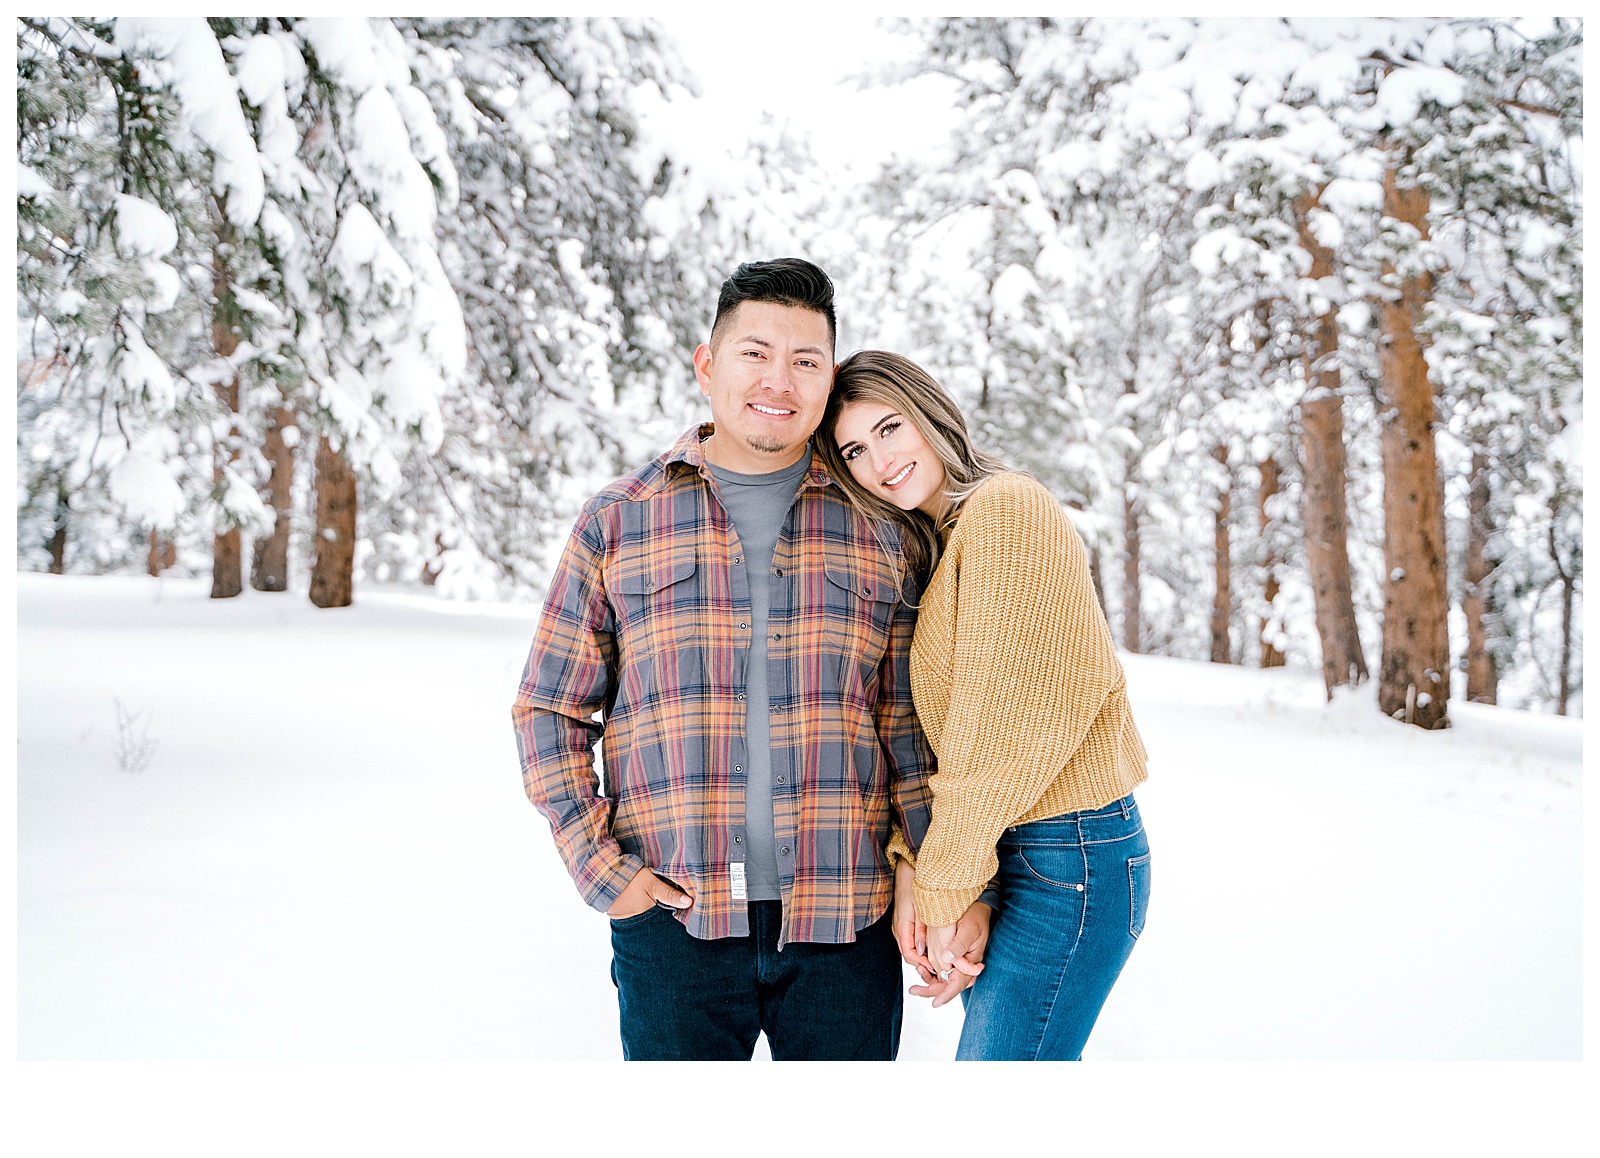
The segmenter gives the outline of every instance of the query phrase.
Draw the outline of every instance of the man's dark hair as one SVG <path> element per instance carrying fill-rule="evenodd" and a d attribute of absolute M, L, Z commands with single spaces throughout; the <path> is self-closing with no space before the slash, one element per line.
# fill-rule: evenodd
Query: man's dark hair
<path fill-rule="evenodd" d="M 784 258 L 768 261 L 742 263 L 722 285 L 711 334 L 711 346 L 715 346 L 725 320 L 745 301 L 768 302 L 807 309 L 822 314 L 828 323 L 831 347 L 836 345 L 836 323 L 833 285 L 827 274 L 813 263 L 799 258 Z"/>

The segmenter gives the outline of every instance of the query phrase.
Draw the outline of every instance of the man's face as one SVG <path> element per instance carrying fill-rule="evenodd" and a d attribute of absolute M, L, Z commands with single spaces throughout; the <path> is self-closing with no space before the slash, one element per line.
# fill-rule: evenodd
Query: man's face
<path fill-rule="evenodd" d="M 739 473 L 759 474 L 779 470 L 799 460 L 824 411 L 835 368 L 827 320 L 821 312 L 767 302 L 743 302 L 726 318 L 715 348 L 702 344 L 693 355 L 697 380 L 710 401 L 715 428 L 714 436 L 703 445 L 707 459 L 716 465 Z"/>

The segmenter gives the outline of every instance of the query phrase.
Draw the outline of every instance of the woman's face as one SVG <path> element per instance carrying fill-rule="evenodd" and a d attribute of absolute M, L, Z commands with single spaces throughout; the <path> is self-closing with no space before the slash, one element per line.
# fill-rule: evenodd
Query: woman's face
<path fill-rule="evenodd" d="M 942 463 L 912 422 L 893 407 L 879 402 L 863 400 L 846 404 L 840 412 L 832 435 L 855 480 L 867 491 L 903 510 L 919 509 L 937 519 L 943 514 L 945 473 Z"/>

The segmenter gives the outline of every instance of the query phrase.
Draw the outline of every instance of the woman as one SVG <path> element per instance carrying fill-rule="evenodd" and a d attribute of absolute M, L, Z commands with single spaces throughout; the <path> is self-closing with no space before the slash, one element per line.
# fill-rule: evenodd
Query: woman
<path fill-rule="evenodd" d="M 926 987 L 911 992 L 944 1000 L 971 984 L 957 1059 L 1076 1060 L 1144 924 L 1150 884 L 1149 847 L 1130 791 L 1146 778 L 1146 755 L 1126 700 L 1124 675 L 1090 580 L 1086 549 L 1059 504 L 1038 482 L 974 448 L 959 409 L 932 378 L 908 358 L 862 350 L 841 363 L 815 445 L 825 464 L 861 510 L 897 525 L 911 571 L 926 583 L 910 658 L 912 695 L 925 733 L 940 761 L 932 779 L 932 821 L 911 868 L 905 843 L 896 839 L 896 925 L 904 957 L 921 970 Z M 988 906 L 976 900 L 993 879 L 1000 892 L 991 930 Z M 926 955 L 912 942 L 925 932 Z"/>

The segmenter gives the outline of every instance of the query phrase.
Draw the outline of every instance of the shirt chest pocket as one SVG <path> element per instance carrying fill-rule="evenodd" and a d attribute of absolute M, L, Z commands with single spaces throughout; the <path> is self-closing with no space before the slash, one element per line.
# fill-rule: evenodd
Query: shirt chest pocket
<path fill-rule="evenodd" d="M 676 554 L 646 561 L 621 571 L 613 580 L 614 606 L 619 613 L 623 635 L 637 639 L 668 638 L 687 627 L 701 611 L 700 585 L 697 576 L 697 560 L 692 554 Z"/>
<path fill-rule="evenodd" d="M 887 648 L 890 624 L 900 596 L 898 586 L 884 575 L 869 568 L 854 567 L 830 561 L 825 565 L 824 602 L 824 642 L 840 651 L 846 661 L 856 664 L 864 677 L 876 668 Z"/>

